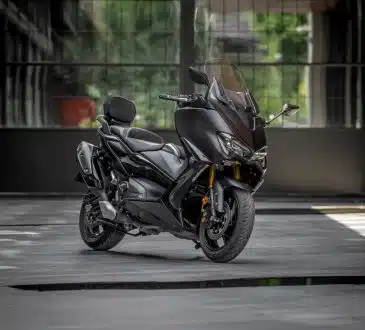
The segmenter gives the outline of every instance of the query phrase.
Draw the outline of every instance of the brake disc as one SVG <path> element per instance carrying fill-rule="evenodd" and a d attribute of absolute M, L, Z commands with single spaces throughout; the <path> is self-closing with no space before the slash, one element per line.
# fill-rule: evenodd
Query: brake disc
<path fill-rule="evenodd" d="M 222 237 L 226 231 L 230 223 L 231 217 L 231 211 L 229 205 L 225 201 L 224 206 L 224 214 L 222 218 L 218 220 L 217 224 L 213 224 L 211 228 L 207 229 L 207 236 L 211 239 L 216 241 Z"/>

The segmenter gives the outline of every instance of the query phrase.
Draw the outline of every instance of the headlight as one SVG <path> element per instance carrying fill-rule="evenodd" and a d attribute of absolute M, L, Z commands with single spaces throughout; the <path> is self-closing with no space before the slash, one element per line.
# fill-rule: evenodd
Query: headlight
<path fill-rule="evenodd" d="M 240 156 L 241 157 L 251 157 L 253 153 L 251 149 L 240 142 L 232 136 L 228 134 L 224 133 L 219 133 L 218 136 L 218 141 L 219 141 L 222 148 L 227 155 L 227 156 L 236 155 Z"/>

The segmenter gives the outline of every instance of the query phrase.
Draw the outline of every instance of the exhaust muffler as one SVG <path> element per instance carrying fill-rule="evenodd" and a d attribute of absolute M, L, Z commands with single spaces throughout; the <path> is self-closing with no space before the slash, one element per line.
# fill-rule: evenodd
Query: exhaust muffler
<path fill-rule="evenodd" d="M 97 189 L 93 188 L 92 191 L 95 194 L 100 197 L 99 204 L 100 210 L 103 218 L 111 221 L 115 220 L 117 213 L 117 211 L 111 203 L 110 203 L 104 190 Z"/>

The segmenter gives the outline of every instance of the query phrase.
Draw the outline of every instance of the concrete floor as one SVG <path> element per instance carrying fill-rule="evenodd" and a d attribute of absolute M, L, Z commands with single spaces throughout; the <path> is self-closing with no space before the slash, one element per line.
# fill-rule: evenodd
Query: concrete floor
<path fill-rule="evenodd" d="M 365 323 L 365 287 L 337 286 L 326 286 L 322 287 L 292 287 L 225 289 L 162 291 L 85 291 L 48 293 L 16 292 L 9 289 L 1 290 L 0 319 L 2 330 L 86 329 L 91 330 L 109 329 L 148 330 L 184 330 L 188 329 L 201 330 L 241 330 L 262 329 L 295 330 L 314 329 L 363 330 Z"/>
<path fill-rule="evenodd" d="M 190 329 L 348 329 L 365 329 L 365 285 L 233 288 L 186 290 L 119 290 L 35 292 L 12 289 L 9 285 L 43 283 L 141 281 L 177 281 L 261 277 L 275 277 L 327 275 L 335 278 L 341 275 L 352 275 L 365 276 L 365 214 L 327 216 L 319 215 L 257 215 L 256 225 L 250 241 L 243 253 L 232 263 L 221 265 L 206 260 L 201 251 L 195 250 L 190 242 L 167 235 L 143 238 L 127 238 L 111 252 L 91 252 L 80 240 L 77 227 L 78 201 L 30 201 L 26 203 L 4 202 L 0 201 L 0 330 L 27 329 Z"/>

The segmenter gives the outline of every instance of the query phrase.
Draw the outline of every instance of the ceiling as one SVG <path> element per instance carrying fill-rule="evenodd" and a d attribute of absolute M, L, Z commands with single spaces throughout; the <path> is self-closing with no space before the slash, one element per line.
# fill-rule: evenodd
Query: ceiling
<path fill-rule="evenodd" d="M 236 12 L 250 10 L 258 12 L 322 12 L 332 8 L 338 0 L 201 0 L 201 2 L 205 4 L 206 7 L 210 8 L 212 12 L 218 12 L 222 13 L 227 12 Z"/>

